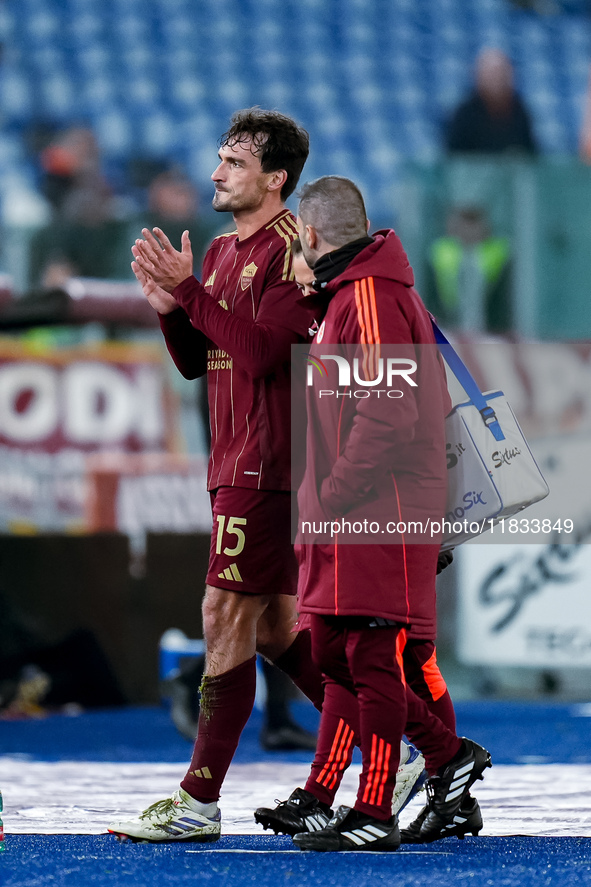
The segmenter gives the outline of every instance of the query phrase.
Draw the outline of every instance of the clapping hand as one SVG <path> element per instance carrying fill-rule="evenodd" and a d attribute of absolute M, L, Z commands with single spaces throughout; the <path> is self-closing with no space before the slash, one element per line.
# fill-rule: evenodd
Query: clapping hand
<path fill-rule="evenodd" d="M 192 274 L 193 264 L 193 255 L 188 231 L 183 232 L 180 252 L 173 247 L 168 238 L 161 229 L 155 227 L 152 234 L 147 228 L 142 229 L 143 239 L 136 240 L 132 250 L 135 260 L 131 267 L 144 287 L 136 271 L 135 265 L 160 288 L 170 294 L 179 284 Z"/>
<path fill-rule="evenodd" d="M 133 271 L 138 281 L 142 287 L 143 292 L 149 302 L 156 311 L 161 314 L 167 314 L 179 308 L 173 296 L 157 285 L 154 281 L 140 266 L 137 261 L 133 261 L 131 265 Z"/>

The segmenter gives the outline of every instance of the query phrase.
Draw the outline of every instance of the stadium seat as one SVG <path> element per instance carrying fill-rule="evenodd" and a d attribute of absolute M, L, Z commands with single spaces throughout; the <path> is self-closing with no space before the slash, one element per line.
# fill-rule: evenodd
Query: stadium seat
<path fill-rule="evenodd" d="M 583 0 L 562 0 L 563 16 L 537 16 L 497 0 L 375 0 L 371 5 L 361 0 L 230 0 L 155 0 L 151 5 L 131 0 L 6 0 L 0 11 L 0 38 L 7 47 L 0 76 L 0 96 L 6 129 L 22 132 L 35 118 L 63 125 L 83 119 L 97 130 L 107 163 L 123 160 L 142 144 L 142 152 L 174 156 L 201 185 L 207 186 L 212 167 L 201 165 L 234 108 L 254 103 L 283 109 L 296 115 L 311 132 L 314 152 L 320 155 L 305 170 L 337 171 L 356 179 L 378 178 L 385 187 L 371 188 L 368 198 L 371 216 L 390 222 L 393 214 L 392 190 L 405 160 L 437 158 L 441 151 L 441 125 L 471 86 L 474 58 L 483 46 L 496 45 L 510 52 L 515 61 L 518 85 L 533 114 L 536 132 L 545 154 L 572 154 L 576 149 L 591 50 L 591 34 Z"/>

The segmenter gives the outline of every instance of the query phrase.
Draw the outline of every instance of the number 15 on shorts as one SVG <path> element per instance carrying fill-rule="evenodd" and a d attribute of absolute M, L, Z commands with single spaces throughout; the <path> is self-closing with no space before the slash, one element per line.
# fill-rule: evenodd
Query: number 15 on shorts
<path fill-rule="evenodd" d="M 232 557 L 236 557 L 243 551 L 245 544 L 245 534 L 241 527 L 247 525 L 247 519 L 238 517 L 228 517 L 222 514 L 215 516 L 218 524 L 216 540 L 216 555 L 222 554 Z M 224 548 L 224 536 L 236 536 L 236 545 L 233 547 L 226 545 Z"/>

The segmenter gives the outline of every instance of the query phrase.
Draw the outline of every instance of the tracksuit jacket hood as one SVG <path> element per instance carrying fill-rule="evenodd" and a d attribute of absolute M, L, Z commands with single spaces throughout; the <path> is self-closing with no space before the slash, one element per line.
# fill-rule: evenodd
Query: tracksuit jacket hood
<path fill-rule="evenodd" d="M 362 279 L 369 276 L 382 278 L 397 282 L 407 287 L 412 287 L 414 283 L 414 275 L 406 253 L 399 238 L 393 230 L 377 231 L 373 236 L 374 242 L 363 249 L 349 264 L 344 271 L 326 284 L 322 290 L 331 296 L 346 282 Z"/>

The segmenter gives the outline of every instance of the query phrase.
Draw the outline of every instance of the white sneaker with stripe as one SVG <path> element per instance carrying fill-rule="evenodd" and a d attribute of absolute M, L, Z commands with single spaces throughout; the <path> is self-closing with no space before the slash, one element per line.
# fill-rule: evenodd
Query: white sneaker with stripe
<path fill-rule="evenodd" d="M 424 789 L 427 778 L 425 767 L 425 760 L 421 752 L 413 745 L 408 743 L 408 757 L 404 764 L 400 765 L 397 771 L 395 787 L 392 804 L 392 813 L 398 815 L 417 794 Z"/>
<path fill-rule="evenodd" d="M 130 840 L 138 842 L 208 842 L 217 841 L 221 833 L 221 813 L 216 803 L 203 804 L 191 797 L 180 787 L 171 797 L 155 803 L 138 815 L 136 819 L 125 821 L 115 821 L 109 825 L 108 830 L 121 840 Z"/>

